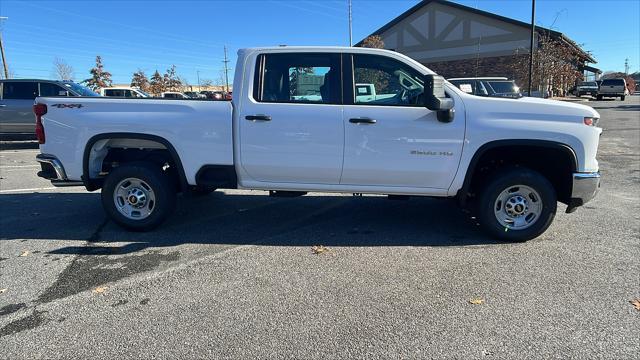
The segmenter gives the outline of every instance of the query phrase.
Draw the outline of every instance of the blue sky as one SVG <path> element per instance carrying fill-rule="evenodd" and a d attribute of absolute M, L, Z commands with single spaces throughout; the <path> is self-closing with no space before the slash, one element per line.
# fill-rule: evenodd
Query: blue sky
<path fill-rule="evenodd" d="M 253 1 L 249 0 L 185 1 L 176 0 L 118 1 L 95 0 L 75 1 L 0 0 L 0 16 L 10 17 L 1 25 L 9 66 L 17 77 L 51 78 L 54 57 L 62 58 L 74 67 L 76 81 L 86 78 L 97 54 L 102 55 L 106 70 L 111 72 L 115 83 L 128 83 L 133 72 L 140 68 L 150 76 L 156 68 L 162 72 L 174 63 L 180 75 L 195 85 L 198 70 L 201 78 L 218 80 L 223 64 L 223 46 L 228 45 L 232 69 L 235 65 L 235 54 L 238 48 L 268 45 L 348 45 L 347 0 L 275 0 Z M 628 57 L 632 72 L 640 70 L 640 0 L 537 0 L 537 24 L 563 32 L 593 54 L 598 62 L 597 67 L 605 71 L 624 71 L 624 59 Z M 358 41 L 415 4 L 419 0 L 353 0 L 354 42 Z M 455 0 L 461 4 L 528 22 L 530 18 L 530 0 Z"/>

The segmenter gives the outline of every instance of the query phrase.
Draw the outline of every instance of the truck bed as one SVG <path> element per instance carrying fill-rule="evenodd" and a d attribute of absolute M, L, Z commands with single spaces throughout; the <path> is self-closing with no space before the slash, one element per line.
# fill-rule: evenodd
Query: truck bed
<path fill-rule="evenodd" d="M 65 166 L 69 180 L 80 180 L 83 173 L 83 160 L 86 146 L 94 136 L 108 134 L 141 134 L 149 137 L 156 136 L 167 140 L 175 149 L 182 162 L 187 180 L 190 184 L 195 184 L 195 176 L 198 169 L 207 164 L 233 165 L 232 126 L 232 103 L 225 101 L 173 100 L 159 99 L 135 99 L 92 97 L 38 97 L 36 103 L 47 104 L 47 112 L 42 121 L 46 134 L 46 142 L 40 146 L 42 153 L 46 154 L 50 148 Z"/>

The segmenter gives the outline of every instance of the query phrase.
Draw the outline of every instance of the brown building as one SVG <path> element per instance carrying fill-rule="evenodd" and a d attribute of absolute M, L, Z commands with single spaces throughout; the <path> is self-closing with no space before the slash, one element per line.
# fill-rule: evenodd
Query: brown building
<path fill-rule="evenodd" d="M 528 84 L 528 71 L 527 60 L 529 56 L 530 40 L 530 24 L 444 0 L 424 0 L 373 33 L 381 37 L 387 49 L 392 49 L 411 57 L 447 78 L 456 77 L 473 77 L 502 76 L 512 78 L 522 87 Z M 534 43 L 536 48 L 540 45 L 542 37 L 553 40 L 555 46 L 564 47 L 574 55 L 568 62 L 577 75 L 581 78 L 585 71 L 600 72 L 586 64 L 597 62 L 575 43 L 560 32 L 538 27 Z M 573 81 L 566 81 L 565 87 L 571 86 Z M 551 79 L 545 79 L 546 83 L 555 82 Z M 543 88 L 541 80 L 537 86 Z"/>

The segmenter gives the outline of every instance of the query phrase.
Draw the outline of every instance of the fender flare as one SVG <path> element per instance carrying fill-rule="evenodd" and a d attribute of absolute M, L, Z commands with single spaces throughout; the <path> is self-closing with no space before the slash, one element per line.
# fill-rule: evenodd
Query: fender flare
<path fill-rule="evenodd" d="M 117 132 L 115 133 L 101 133 L 90 138 L 85 145 L 83 156 L 83 171 L 82 180 L 84 185 L 88 191 L 93 191 L 100 188 L 99 183 L 94 179 L 90 179 L 89 172 L 89 159 L 91 150 L 97 141 L 108 139 L 124 139 L 122 138 L 154 141 L 159 143 L 166 147 L 170 154 L 174 163 L 178 169 L 179 180 L 182 191 L 186 191 L 189 187 L 181 160 L 178 153 L 170 142 L 161 136 L 139 133 L 135 133 Z"/>
<path fill-rule="evenodd" d="M 509 146 L 520 146 L 539 147 L 555 149 L 563 151 L 570 157 L 572 164 L 572 172 L 576 172 L 578 165 L 577 157 L 574 150 L 568 145 L 560 142 L 545 140 L 523 139 L 507 139 L 505 140 L 495 140 L 484 144 L 476 150 L 466 170 L 464 181 L 460 190 L 458 191 L 456 196 L 461 206 L 466 205 L 466 195 L 470 188 L 474 173 L 479 161 L 486 152 L 495 148 Z"/>

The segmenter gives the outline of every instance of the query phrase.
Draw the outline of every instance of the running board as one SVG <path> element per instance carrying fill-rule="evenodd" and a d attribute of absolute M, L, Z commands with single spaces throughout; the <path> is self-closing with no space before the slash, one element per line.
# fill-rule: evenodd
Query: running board
<path fill-rule="evenodd" d="M 295 191 L 282 191 L 270 190 L 269 192 L 269 196 L 274 197 L 288 197 L 286 198 L 297 197 L 302 196 L 307 194 L 307 192 Z"/>

